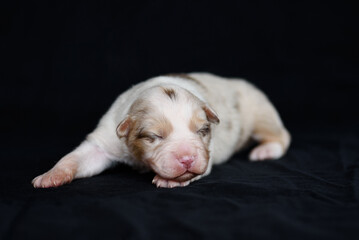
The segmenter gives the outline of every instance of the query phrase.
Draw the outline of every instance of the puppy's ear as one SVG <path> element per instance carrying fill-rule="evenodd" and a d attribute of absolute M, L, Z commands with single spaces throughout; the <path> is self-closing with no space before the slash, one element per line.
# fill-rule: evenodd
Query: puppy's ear
<path fill-rule="evenodd" d="M 216 113 L 212 108 L 207 105 L 206 105 L 202 107 L 206 115 L 208 121 L 215 124 L 219 124 L 220 122 L 220 121 L 217 114 Z"/>
<path fill-rule="evenodd" d="M 133 121 L 130 116 L 127 116 L 124 120 L 120 122 L 116 129 L 116 133 L 119 138 L 126 137 L 128 136 L 131 126 L 133 122 Z"/>

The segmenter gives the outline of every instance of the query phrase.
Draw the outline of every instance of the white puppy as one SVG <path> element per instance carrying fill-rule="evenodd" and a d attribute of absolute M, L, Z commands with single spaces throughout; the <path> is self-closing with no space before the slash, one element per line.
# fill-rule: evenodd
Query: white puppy
<path fill-rule="evenodd" d="M 119 96 L 109 110 L 102 118 L 97 127 L 76 149 L 65 156 L 49 171 L 35 178 L 32 182 L 35 187 L 56 187 L 70 182 L 76 178 L 90 177 L 101 172 L 111 166 L 113 162 L 122 162 L 138 168 L 153 170 L 156 174 L 153 180 L 157 187 L 167 187 L 186 186 L 191 182 L 209 174 L 213 164 L 219 164 L 228 160 L 233 153 L 242 148 L 251 137 L 260 143 L 252 150 L 249 157 L 253 161 L 280 158 L 286 151 L 290 142 L 290 135 L 284 127 L 278 114 L 273 106 L 262 92 L 244 80 L 238 79 L 227 79 L 206 73 L 193 73 L 188 75 L 182 74 L 156 77 L 136 85 Z"/>

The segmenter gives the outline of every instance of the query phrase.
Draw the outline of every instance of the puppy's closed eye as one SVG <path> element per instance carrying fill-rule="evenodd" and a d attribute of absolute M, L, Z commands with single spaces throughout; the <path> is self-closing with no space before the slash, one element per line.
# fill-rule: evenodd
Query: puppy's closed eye
<path fill-rule="evenodd" d="M 147 132 L 143 132 L 139 133 L 137 137 L 138 139 L 142 139 L 150 143 L 152 143 L 156 141 L 157 140 L 163 140 L 163 136 L 160 135 L 155 133 Z"/>
<path fill-rule="evenodd" d="M 211 128 L 210 130 L 210 126 L 211 125 L 207 124 L 205 125 L 197 131 L 198 134 L 203 137 L 207 136 L 210 132 Z"/>

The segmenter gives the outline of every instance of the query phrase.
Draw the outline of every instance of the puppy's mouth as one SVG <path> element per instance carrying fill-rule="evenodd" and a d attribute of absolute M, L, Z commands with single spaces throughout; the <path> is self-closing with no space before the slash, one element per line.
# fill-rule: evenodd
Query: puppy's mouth
<path fill-rule="evenodd" d="M 175 168 L 176 166 L 172 168 L 168 167 L 168 171 L 167 168 L 163 167 L 159 164 L 156 164 L 152 161 L 147 161 L 149 162 L 149 166 L 153 172 L 154 172 L 161 177 L 161 178 L 178 182 L 185 182 L 204 173 L 207 168 L 207 164 L 204 169 L 203 165 L 200 169 L 199 167 L 189 168 L 187 169 L 183 167 L 178 166 L 180 167 Z"/>
<path fill-rule="evenodd" d="M 199 174 L 196 174 L 188 171 L 179 176 L 172 179 L 172 180 L 180 182 L 184 182 L 189 180 L 193 178 Z"/>

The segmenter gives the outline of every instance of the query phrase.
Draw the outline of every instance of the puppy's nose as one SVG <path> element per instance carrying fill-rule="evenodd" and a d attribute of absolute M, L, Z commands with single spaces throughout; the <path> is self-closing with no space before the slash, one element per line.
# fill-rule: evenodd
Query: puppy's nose
<path fill-rule="evenodd" d="M 178 160 L 184 168 L 188 169 L 192 167 L 194 160 L 195 162 L 195 156 L 193 155 L 184 155 L 186 156 L 181 156 Z"/>
<path fill-rule="evenodd" d="M 174 154 L 179 163 L 185 168 L 188 169 L 190 169 L 194 163 L 197 157 L 196 151 L 195 150 L 191 145 L 184 143 L 183 143 L 178 146 L 177 147 L 176 151 Z"/>

